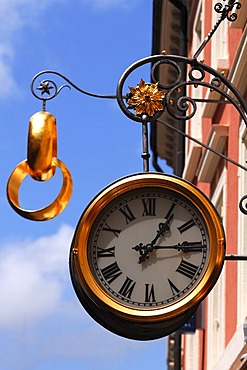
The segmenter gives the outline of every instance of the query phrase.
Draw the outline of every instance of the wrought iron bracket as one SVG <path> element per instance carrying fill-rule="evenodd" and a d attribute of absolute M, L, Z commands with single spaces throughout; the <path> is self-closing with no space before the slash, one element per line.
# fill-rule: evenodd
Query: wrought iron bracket
<path fill-rule="evenodd" d="M 231 255 L 226 255 L 225 258 L 225 260 L 230 261 L 247 261 L 247 255 L 237 255 L 229 254 Z"/>
<path fill-rule="evenodd" d="M 222 22 L 226 19 L 233 23 L 237 18 L 237 13 L 234 11 L 241 9 L 241 2 L 233 0 L 223 0 L 223 3 L 217 2 L 213 8 L 219 15 L 219 19 L 198 49 L 191 58 L 174 55 L 167 55 L 163 54 L 150 56 L 142 59 L 134 63 L 127 68 L 119 79 L 115 95 L 106 95 L 91 93 L 81 88 L 61 73 L 50 70 L 42 71 L 35 75 L 31 83 L 31 92 L 38 99 L 43 100 L 43 110 L 46 110 L 46 101 L 54 98 L 66 87 L 70 88 L 72 87 L 81 93 L 96 98 L 113 99 L 117 100 L 120 108 L 126 116 L 132 120 L 142 124 L 143 164 L 144 171 L 149 171 L 149 159 L 150 157 L 148 145 L 148 122 L 156 121 L 162 114 L 165 110 L 172 117 L 177 120 L 181 120 L 185 121 L 191 119 L 195 114 L 197 110 L 197 104 L 203 101 L 211 103 L 230 104 L 236 109 L 247 128 L 247 104 L 243 97 L 228 79 L 222 74 L 202 62 L 198 62 L 198 57 L 210 40 Z M 158 109 L 154 114 L 150 115 L 145 112 L 138 114 L 129 103 L 131 93 L 124 92 L 128 87 L 126 81 L 133 71 L 147 64 L 150 64 L 152 81 L 157 84 L 159 90 L 163 95 L 163 110 Z M 159 69 L 162 65 L 166 65 L 174 70 L 176 76 L 175 81 L 168 85 L 161 84 L 156 77 Z M 221 97 L 219 100 L 205 99 L 198 99 L 193 97 L 193 91 L 200 86 L 210 92 L 215 91 Z M 239 207 L 241 212 L 247 215 L 247 195 L 244 195 L 239 202 Z M 51 75 L 62 78 L 66 83 L 58 87 L 56 83 L 50 78 Z M 237 163 L 224 155 L 225 159 L 245 170 L 247 170 L 243 165 Z M 204 146 L 207 150 L 214 150 L 197 141 L 200 145 Z M 43 79 L 37 87 L 37 82 L 41 75 Z M 196 140 L 181 132 L 180 133 L 192 140 Z M 182 71 L 186 70 L 187 74 L 185 79 Z M 189 97 L 186 91 L 189 87 L 190 95 Z M 222 154 L 214 151 L 215 154 L 222 156 Z M 146 98 L 153 99 L 150 95 Z M 174 126 L 171 129 L 177 130 Z M 44 79 L 45 75 L 49 77 Z"/>

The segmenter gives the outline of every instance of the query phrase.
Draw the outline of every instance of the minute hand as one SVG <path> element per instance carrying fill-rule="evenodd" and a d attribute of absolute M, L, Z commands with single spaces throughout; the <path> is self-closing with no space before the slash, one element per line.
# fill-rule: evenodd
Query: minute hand
<path fill-rule="evenodd" d="M 153 247 L 154 250 L 161 249 L 174 249 L 179 251 L 188 252 L 192 251 L 196 252 L 197 251 L 201 251 L 206 248 L 206 245 L 203 245 L 202 242 L 192 242 L 184 241 L 183 243 L 179 243 L 176 245 L 165 246 L 155 245 Z"/>
<path fill-rule="evenodd" d="M 157 234 L 153 240 L 152 239 L 151 245 L 153 246 L 162 234 L 169 230 L 170 228 L 169 224 L 170 224 L 171 221 L 174 216 L 174 214 L 171 214 L 166 221 L 167 222 L 161 223 L 159 225 L 159 230 L 157 230 Z"/>

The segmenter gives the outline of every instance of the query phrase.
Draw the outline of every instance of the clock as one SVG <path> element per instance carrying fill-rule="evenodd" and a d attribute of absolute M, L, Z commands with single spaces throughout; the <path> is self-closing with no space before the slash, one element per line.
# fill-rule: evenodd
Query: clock
<path fill-rule="evenodd" d="M 171 175 L 146 172 L 125 177 L 114 182 L 101 191 L 90 203 L 82 215 L 77 226 L 71 246 L 70 259 L 70 270 L 72 282 L 76 293 L 83 306 L 94 319 L 106 328 L 115 333 L 128 338 L 144 340 L 157 338 L 167 335 L 181 327 L 192 315 L 200 303 L 214 286 L 221 272 L 225 255 L 225 237 L 220 217 L 212 204 L 201 191 L 188 182 Z"/>

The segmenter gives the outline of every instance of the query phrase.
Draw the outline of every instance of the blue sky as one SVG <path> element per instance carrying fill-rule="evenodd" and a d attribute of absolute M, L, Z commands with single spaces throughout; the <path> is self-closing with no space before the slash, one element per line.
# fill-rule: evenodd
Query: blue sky
<path fill-rule="evenodd" d="M 0 220 L 1 229 L 0 240 L 0 370 L 55 370 L 136 369 L 166 369 L 166 339 L 147 342 L 131 341 L 112 334 L 99 326 L 87 315 L 77 299 L 71 284 L 68 268 L 68 257 L 72 235 L 81 214 L 88 203 L 101 189 L 114 180 L 129 174 L 142 171 L 141 146 L 141 124 L 129 120 L 122 112 L 115 101 L 92 98 L 81 94 L 74 90 L 65 89 L 53 100 L 47 103 L 47 110 L 56 116 L 58 135 L 58 158 L 64 162 L 72 174 L 74 186 L 72 199 L 63 213 L 51 221 L 41 222 L 29 221 L 17 215 L 8 204 L 6 197 L 6 184 L 10 174 L 17 164 L 26 158 L 28 122 L 31 116 L 42 108 L 41 102 L 33 97 L 30 91 L 30 83 L 33 76 L 41 70 L 48 69 L 59 71 L 85 90 L 101 94 L 115 94 L 118 79 L 130 64 L 151 54 L 152 20 L 152 0 L 0 0 L 0 117 L 1 125 Z M 26 178 L 20 190 L 20 200 L 23 208 L 34 209 L 47 205 L 58 193 L 61 183 L 61 177 L 58 170 L 49 182 L 41 183 Z M 149 66 L 133 77 L 130 83 L 135 86 L 142 79 L 149 81 Z M 58 85 L 63 84 L 61 80 L 55 79 Z"/>

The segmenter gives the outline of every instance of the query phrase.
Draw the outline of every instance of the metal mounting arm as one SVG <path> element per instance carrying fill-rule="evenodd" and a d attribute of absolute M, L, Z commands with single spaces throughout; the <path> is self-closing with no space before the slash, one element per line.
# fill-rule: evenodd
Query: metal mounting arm
<path fill-rule="evenodd" d="M 119 106 L 125 115 L 133 121 L 142 123 L 142 134 L 143 152 L 142 154 L 144 171 L 149 171 L 148 126 L 148 122 L 156 121 L 162 114 L 165 111 L 173 118 L 177 120 L 189 120 L 194 116 L 197 110 L 197 105 L 201 101 L 193 97 L 193 92 L 200 86 L 210 92 L 214 91 L 222 97 L 218 101 L 204 99 L 204 101 L 227 104 L 234 106 L 247 128 L 247 104 L 243 97 L 227 78 L 209 66 L 197 60 L 198 57 L 210 40 L 222 22 L 226 19 L 233 22 L 237 19 L 237 15 L 235 11 L 241 9 L 241 2 L 234 0 L 224 1 L 225 5 L 219 2 L 215 4 L 214 10 L 221 15 L 218 20 L 192 58 L 185 57 L 174 55 L 166 55 L 162 54 L 146 57 L 132 64 L 124 72 L 117 83 L 116 95 L 106 95 L 91 93 L 79 87 L 65 76 L 58 72 L 49 70 L 40 72 L 33 77 L 31 84 L 31 90 L 34 96 L 43 101 L 43 110 L 46 110 L 46 101 L 52 99 L 57 96 L 62 89 L 66 87 L 72 87 L 81 93 L 96 98 L 113 99 L 117 99 Z M 147 64 L 151 64 L 151 76 L 154 83 L 150 84 L 141 80 L 137 87 L 130 87 L 130 93 L 123 92 L 128 88 L 126 83 L 129 76 L 140 67 Z M 165 64 L 174 70 L 176 77 L 174 82 L 168 85 L 160 84 L 156 77 L 158 69 Z M 54 75 L 60 77 L 67 83 L 58 88 L 56 83 L 52 79 L 48 78 L 42 80 L 35 90 L 35 86 L 38 78 L 45 75 Z M 241 212 L 247 215 L 247 194 L 239 201 L 239 207 Z M 190 87 L 190 96 L 181 93 Z M 185 79 L 182 71 L 187 70 L 187 74 Z M 228 160 L 235 165 L 234 161 L 225 157 L 224 159 Z M 238 166 L 245 169 L 245 166 Z M 40 91 L 40 96 L 36 91 Z"/>

